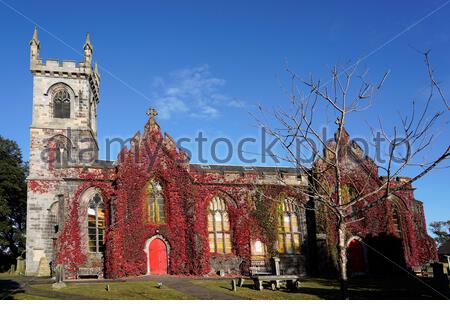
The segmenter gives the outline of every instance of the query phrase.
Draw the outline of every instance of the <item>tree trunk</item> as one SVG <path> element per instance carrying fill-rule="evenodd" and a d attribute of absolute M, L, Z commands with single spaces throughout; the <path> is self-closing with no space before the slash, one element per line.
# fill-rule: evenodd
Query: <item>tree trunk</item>
<path fill-rule="evenodd" d="M 338 257 L 339 275 L 340 283 L 341 298 L 347 300 L 349 299 L 348 292 L 348 286 L 347 265 L 347 261 L 346 238 L 346 225 L 342 222 L 338 222 L 338 243 L 337 247 Z"/>

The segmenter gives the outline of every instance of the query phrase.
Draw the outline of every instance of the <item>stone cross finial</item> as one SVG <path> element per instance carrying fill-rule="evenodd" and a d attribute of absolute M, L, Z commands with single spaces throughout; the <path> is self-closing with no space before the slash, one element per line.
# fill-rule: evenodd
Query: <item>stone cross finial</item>
<path fill-rule="evenodd" d="M 150 107 L 146 113 L 146 114 L 152 118 L 153 118 L 158 115 L 158 113 L 156 109 L 152 107 L 151 108 Z"/>

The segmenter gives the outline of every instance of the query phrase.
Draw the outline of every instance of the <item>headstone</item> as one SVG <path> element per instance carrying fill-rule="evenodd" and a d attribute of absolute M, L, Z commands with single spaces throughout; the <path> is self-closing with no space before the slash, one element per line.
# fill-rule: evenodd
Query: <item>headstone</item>
<path fill-rule="evenodd" d="M 17 265 L 16 274 L 20 275 L 24 275 L 25 273 L 25 259 L 19 256 L 17 259 Z"/>
<path fill-rule="evenodd" d="M 55 282 L 57 283 L 53 283 L 52 286 L 53 289 L 59 289 L 67 287 L 65 286 L 67 285 L 63 282 Z"/>
<path fill-rule="evenodd" d="M 272 259 L 272 263 L 273 271 L 275 275 L 279 275 L 281 274 L 280 269 L 280 258 L 278 257 L 273 257 Z"/>
<path fill-rule="evenodd" d="M 48 261 L 47 260 L 45 256 L 42 256 L 40 260 L 37 272 L 37 276 L 40 277 L 49 277 L 51 276 L 51 272 Z"/>
<path fill-rule="evenodd" d="M 232 290 L 234 292 L 236 292 L 237 288 L 236 284 L 236 280 L 234 279 L 231 280 Z"/>
<path fill-rule="evenodd" d="M 64 266 L 60 264 L 58 264 L 55 269 L 55 278 L 56 282 L 52 284 L 52 288 L 56 289 L 60 289 L 66 287 L 66 284 L 63 282 L 65 277 L 64 276 Z"/>
<path fill-rule="evenodd" d="M 9 272 L 12 276 L 15 272 L 15 265 L 11 265 Z"/>
<path fill-rule="evenodd" d="M 58 264 L 55 269 L 55 279 L 57 283 L 62 282 L 63 282 L 65 277 L 64 276 L 64 266 L 60 264 Z"/>

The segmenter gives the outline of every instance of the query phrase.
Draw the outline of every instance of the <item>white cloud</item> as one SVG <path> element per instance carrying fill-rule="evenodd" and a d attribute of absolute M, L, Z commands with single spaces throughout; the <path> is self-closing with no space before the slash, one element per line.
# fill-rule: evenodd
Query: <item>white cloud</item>
<path fill-rule="evenodd" d="M 169 119 L 172 115 L 180 113 L 189 113 L 192 117 L 199 118 L 214 118 L 220 116 L 220 110 L 230 107 L 239 107 L 243 106 L 243 102 L 227 95 L 221 91 L 227 82 L 224 79 L 216 78 L 211 75 L 208 64 L 199 67 L 182 69 L 170 73 L 167 80 L 160 77 L 155 78 L 153 82 L 154 98 L 154 104 L 158 111 L 161 119 Z"/>

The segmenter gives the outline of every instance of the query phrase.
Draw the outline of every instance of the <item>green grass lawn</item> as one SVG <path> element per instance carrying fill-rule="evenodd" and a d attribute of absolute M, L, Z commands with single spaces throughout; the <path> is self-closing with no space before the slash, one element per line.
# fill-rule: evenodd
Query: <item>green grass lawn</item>
<path fill-rule="evenodd" d="M 231 291 L 231 280 L 193 280 L 192 282 L 197 285 L 206 287 L 212 290 L 218 290 L 228 294 L 234 295 L 244 299 L 275 300 L 304 300 L 327 299 L 340 299 L 339 283 L 335 280 L 320 278 L 309 278 L 302 281 L 301 288 L 294 292 L 289 291 L 285 288 L 275 291 L 270 290 L 267 286 L 263 291 L 254 290 L 252 280 L 246 280 L 243 287 L 238 287 L 236 292 Z M 438 296 L 430 289 L 425 285 L 412 278 L 388 279 L 373 279 L 362 278 L 351 280 L 349 286 L 350 299 L 425 299 L 444 298 Z"/>
<path fill-rule="evenodd" d="M 51 283 L 42 283 L 42 279 L 32 279 L 25 277 L 12 277 L 8 275 L 0 275 L 0 298 L 23 300 L 48 299 L 122 299 L 131 299 L 135 300 L 152 299 L 164 300 L 171 299 L 178 300 L 195 298 L 164 285 L 161 289 L 156 288 L 156 281 L 138 281 L 95 283 L 89 282 L 67 283 L 67 287 L 59 289 L 53 289 Z M 299 300 L 340 299 L 339 285 L 338 281 L 332 279 L 318 278 L 309 278 L 302 281 L 301 288 L 293 293 L 284 288 L 274 291 L 267 288 L 261 291 L 254 290 L 252 280 L 246 279 L 243 287 L 238 287 L 236 292 L 231 291 L 231 279 L 208 279 L 194 280 L 184 279 L 183 281 L 190 282 L 195 285 L 244 299 L 273 300 Z M 350 299 L 444 299 L 437 295 L 427 286 L 412 278 L 394 278 L 386 279 L 366 278 L 350 279 L 349 287 Z M 19 283 L 28 283 L 26 290 L 22 289 Z M 107 283 L 110 290 L 106 290 Z"/>
<path fill-rule="evenodd" d="M 18 286 L 13 277 L 8 276 L 8 280 L 0 281 L 0 298 L 19 300 L 63 299 L 84 299 L 89 300 L 94 299 L 115 300 L 119 299 L 124 300 L 182 300 L 191 299 L 193 298 L 174 289 L 164 286 L 160 289 L 156 288 L 156 282 L 149 281 L 127 282 L 120 282 L 108 283 L 110 291 L 106 291 L 106 283 L 67 283 L 66 288 L 57 289 L 53 289 L 51 284 L 31 284 L 27 290 L 18 289 Z"/>
<path fill-rule="evenodd" d="M 57 292 L 61 294 L 73 295 L 83 297 L 87 299 L 111 299 L 115 300 L 119 299 L 124 300 L 181 300 L 192 299 L 191 297 L 171 288 L 164 286 L 160 289 L 156 288 L 156 282 L 148 281 L 142 281 L 138 282 L 122 282 L 108 283 L 109 287 L 109 291 L 106 290 L 106 284 L 102 283 L 97 284 L 83 283 L 68 283 L 67 287 L 56 290 L 52 288 L 50 284 L 41 284 L 31 285 L 32 289 L 40 290 L 50 292 Z"/>

